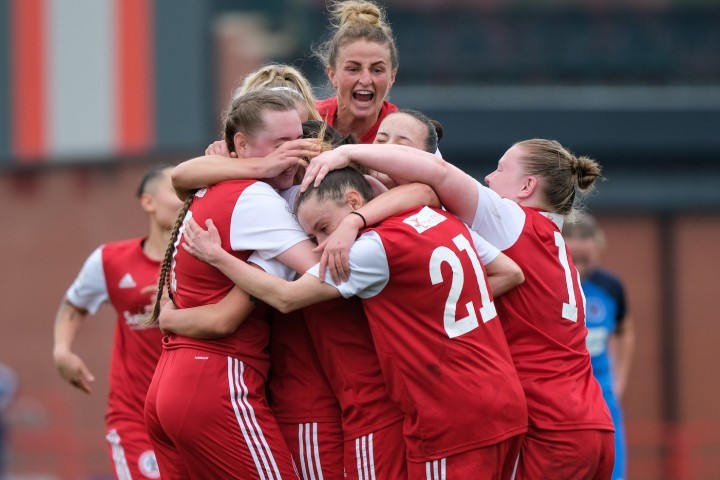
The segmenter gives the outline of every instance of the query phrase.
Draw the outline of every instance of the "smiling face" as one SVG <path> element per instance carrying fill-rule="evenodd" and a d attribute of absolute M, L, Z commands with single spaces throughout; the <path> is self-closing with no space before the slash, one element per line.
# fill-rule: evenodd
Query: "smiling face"
<path fill-rule="evenodd" d="M 252 135 L 247 137 L 241 133 L 235 134 L 236 150 L 240 157 L 248 158 L 253 157 L 265 157 L 287 141 L 298 139 L 302 136 L 302 126 L 297 109 L 283 111 L 265 110 L 261 113 L 263 127 Z M 263 180 L 274 188 L 280 190 L 288 188 L 293 185 L 294 177 L 299 167 L 296 165 L 286 170 L 276 177 Z"/>
<path fill-rule="evenodd" d="M 392 67 L 389 46 L 370 41 L 361 38 L 350 42 L 340 47 L 334 66 L 328 66 L 327 71 L 330 80 L 337 92 L 338 102 L 338 116 L 345 115 L 351 117 L 352 121 L 363 120 L 375 122 L 381 110 L 383 101 L 394 81 L 396 72 Z"/>
<path fill-rule="evenodd" d="M 428 136 L 427 127 L 417 119 L 405 113 L 394 113 L 384 118 L 380 125 L 373 144 L 397 144 L 411 147 L 422 150 L 426 150 L 427 136 Z"/>

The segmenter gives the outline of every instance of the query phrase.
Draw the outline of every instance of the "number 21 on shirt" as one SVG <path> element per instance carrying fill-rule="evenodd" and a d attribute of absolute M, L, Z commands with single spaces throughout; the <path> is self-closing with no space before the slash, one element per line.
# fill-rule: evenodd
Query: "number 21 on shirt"
<path fill-rule="evenodd" d="M 451 284 L 444 308 L 444 327 L 449 338 L 454 338 L 478 328 L 479 324 L 473 300 L 464 304 L 469 315 L 456 320 L 457 303 L 460 297 L 465 281 L 465 272 L 458 253 L 445 246 L 435 248 L 430 258 L 429 267 L 432 285 L 436 285 L 445 281 L 442 275 L 441 267 L 443 263 L 448 263 L 452 269 Z M 467 255 L 473 267 L 474 273 L 470 280 L 476 281 L 479 286 L 481 297 L 481 304 L 478 309 L 482 319 L 486 322 L 496 317 L 495 305 L 490 298 L 489 291 L 478 256 L 467 238 L 461 234 L 453 238 L 453 242 L 460 252 Z"/>

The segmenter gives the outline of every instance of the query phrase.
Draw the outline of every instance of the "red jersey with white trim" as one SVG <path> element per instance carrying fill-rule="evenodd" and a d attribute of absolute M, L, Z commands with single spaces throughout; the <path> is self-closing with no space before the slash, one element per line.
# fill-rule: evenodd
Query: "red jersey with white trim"
<path fill-rule="evenodd" d="M 194 219 L 199 225 L 204 226 L 207 219 L 211 217 L 219 232 L 223 248 L 245 262 L 254 249 L 262 258 L 271 258 L 303 240 L 307 240 L 307 236 L 290 212 L 286 203 L 267 183 L 251 180 L 239 180 L 220 183 L 197 192 L 186 217 Z M 214 340 L 200 340 L 173 334 L 168 335 L 164 340 L 165 348 L 189 347 L 237 357 L 266 376 L 269 365 L 268 343 L 269 339 L 268 308 L 259 304 L 232 335 Z M 182 227 L 173 253 L 171 285 L 175 302 L 179 309 L 217 303 L 233 288 L 234 283 L 214 267 L 194 257 L 179 246 L 183 240 Z"/>
<path fill-rule="evenodd" d="M 390 395 L 405 414 L 404 432 L 410 461 L 428 461 L 494 444 L 527 431 L 527 411 L 521 386 L 488 288 L 486 275 L 467 227 L 455 217 L 440 210 L 425 207 L 412 209 L 387 219 L 361 236 L 350 251 L 351 274 L 348 281 L 337 286 L 343 296 L 357 295 L 362 298 Z"/>
<path fill-rule="evenodd" d="M 269 402 L 276 419 L 281 423 L 340 422 L 340 406 L 324 374 L 305 323 L 302 310 L 285 314 L 273 309 L 270 334 L 270 359 Z"/>
<path fill-rule="evenodd" d="M 385 100 L 382 105 L 380 113 L 376 122 L 358 139 L 358 143 L 365 144 L 372 144 L 376 136 L 379 126 L 384 118 L 391 113 L 398 111 L 397 106 Z M 327 99 L 316 102 L 316 106 L 321 116 L 321 118 L 332 126 L 336 126 L 338 103 L 337 97 L 334 96 Z"/>
<path fill-rule="evenodd" d="M 391 399 L 381 371 L 380 362 L 374 345 L 367 318 L 361 301 L 356 298 L 331 300 L 307 307 L 303 310 L 308 329 L 324 371 L 342 409 L 342 422 L 345 439 L 349 440 L 367 435 L 399 421 L 403 418 L 403 414 Z"/>
<path fill-rule="evenodd" d="M 86 261 L 80 273 L 67 292 L 67 298 L 74 306 L 96 313 L 101 303 L 109 301 L 117 313 L 117 317 L 110 363 L 107 421 L 130 419 L 142 421 L 146 394 L 162 349 L 162 334 L 157 326 L 145 326 L 140 323 L 146 316 L 146 308 L 154 303 L 155 291 L 153 287 L 157 286 L 161 262 L 149 258 L 143 250 L 143 238 L 109 243 L 98 248 Z"/>
<path fill-rule="evenodd" d="M 497 299 L 496 304 L 514 361 L 526 395 L 531 426 L 549 430 L 595 429 L 614 430 L 611 418 L 599 385 L 592 374 L 590 358 L 585 341 L 586 336 L 584 296 L 580 285 L 579 276 L 561 234 L 562 216 L 519 205 L 507 199 L 502 199 L 494 192 L 478 183 L 479 202 L 472 228 L 518 264 L 524 272 L 525 282 Z"/>

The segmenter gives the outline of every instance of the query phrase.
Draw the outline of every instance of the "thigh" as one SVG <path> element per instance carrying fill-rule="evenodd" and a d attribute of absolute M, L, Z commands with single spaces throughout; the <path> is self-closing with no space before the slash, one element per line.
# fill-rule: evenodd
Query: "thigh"
<path fill-rule="evenodd" d="M 171 353 L 164 350 L 160 357 L 146 397 L 144 417 L 146 430 L 154 451 L 159 470 L 163 477 L 182 480 L 190 478 L 189 473 L 185 466 L 184 461 L 173 442 L 165 432 L 157 415 L 157 398 L 158 388 L 163 376 L 164 370 L 168 362 L 172 357 Z"/>
<path fill-rule="evenodd" d="M 160 474 L 154 451 L 142 418 L 136 421 L 115 421 L 107 425 L 106 438 L 115 475 L 119 479 L 127 478 L 138 479 L 160 479 Z"/>
<path fill-rule="evenodd" d="M 551 480 L 565 480 L 569 478 L 580 480 L 610 480 L 614 458 L 614 435 L 611 431 L 590 430 L 549 431 L 545 430 L 531 429 L 527 434 L 520 456 L 516 476 L 516 480 L 532 480 L 540 478 Z"/>
<path fill-rule="evenodd" d="M 321 423 L 279 423 L 280 428 L 291 452 L 296 469 L 302 480 L 321 478 L 325 480 L 344 480 L 343 457 L 343 435 L 341 423 Z"/>
<path fill-rule="evenodd" d="M 470 478 L 481 478 L 487 480 L 510 480 L 513 476 L 516 463 L 523 439 L 523 435 L 519 435 L 492 445 L 450 456 L 425 462 L 408 462 L 408 480 L 464 480 Z"/>
<path fill-rule="evenodd" d="M 265 398 L 265 380 L 259 373 L 236 358 L 191 349 L 179 349 L 174 351 L 162 374 L 155 398 L 157 417 L 160 425 L 186 463 L 186 467 L 192 478 L 240 478 L 247 479 L 296 477 L 288 448 Z"/>
<path fill-rule="evenodd" d="M 406 450 L 403 432 L 403 420 L 361 437 L 345 442 L 345 478 L 351 480 L 392 479 L 407 479 L 407 469 Z"/>

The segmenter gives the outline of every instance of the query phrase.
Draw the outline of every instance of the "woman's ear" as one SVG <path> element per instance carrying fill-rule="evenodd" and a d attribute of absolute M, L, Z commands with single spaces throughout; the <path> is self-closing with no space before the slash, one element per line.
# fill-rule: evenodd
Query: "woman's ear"
<path fill-rule="evenodd" d="M 332 69 L 330 65 L 326 66 L 326 73 L 330 82 L 334 89 L 337 89 L 337 82 L 335 78 L 335 74 L 334 69 Z"/>
<path fill-rule="evenodd" d="M 537 177 L 533 176 L 527 176 L 527 177 L 521 188 L 521 189 L 518 193 L 518 199 L 526 199 L 533 195 L 538 187 L 538 181 Z"/>
<path fill-rule="evenodd" d="M 244 153 L 247 147 L 247 139 L 243 133 L 238 132 L 234 135 L 233 140 L 235 151 L 239 156 L 245 156 L 240 153 Z"/>
<path fill-rule="evenodd" d="M 139 201 L 142 209 L 147 213 L 153 213 L 155 210 L 155 201 L 154 196 L 147 192 L 144 192 L 140 197 Z"/>
<path fill-rule="evenodd" d="M 345 194 L 346 200 L 353 210 L 357 210 L 365 204 L 360 194 L 355 190 L 348 190 Z"/>

